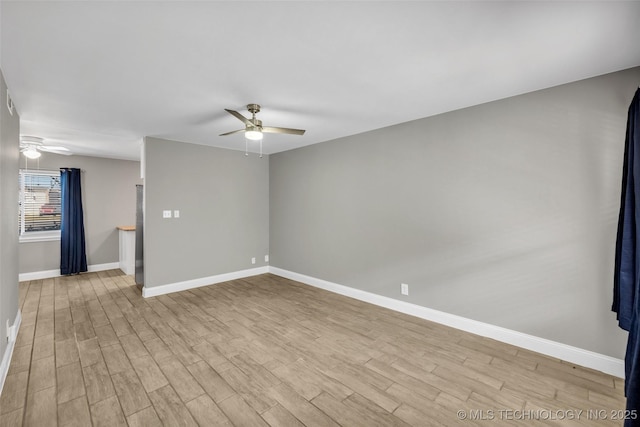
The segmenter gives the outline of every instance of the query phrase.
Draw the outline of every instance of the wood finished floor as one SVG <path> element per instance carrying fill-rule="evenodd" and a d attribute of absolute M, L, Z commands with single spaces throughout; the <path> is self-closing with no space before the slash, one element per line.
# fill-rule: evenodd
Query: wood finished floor
<path fill-rule="evenodd" d="M 623 380 L 501 343 L 394 312 L 268 274 L 143 300 L 131 277 L 117 270 L 20 283 L 20 304 L 23 318 L 6 383 L 0 399 L 0 426 L 299 426 L 554 425 L 622 425 L 610 418 L 624 407 Z M 482 420 L 458 420 L 457 411 Z M 522 419 L 536 416 L 547 420 Z"/>

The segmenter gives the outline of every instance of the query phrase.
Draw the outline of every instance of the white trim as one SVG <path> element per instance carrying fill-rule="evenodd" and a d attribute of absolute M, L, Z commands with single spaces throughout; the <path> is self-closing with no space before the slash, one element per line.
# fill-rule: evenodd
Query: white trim
<path fill-rule="evenodd" d="M 190 280 L 151 287 L 143 286 L 142 291 L 142 296 L 146 298 L 176 292 L 187 290 L 195 288 L 243 278 L 268 273 L 270 268 L 266 266 L 243 270 Z"/>
<path fill-rule="evenodd" d="M 39 271 L 35 272 L 21 273 L 19 275 L 19 281 L 25 281 L 45 279 L 59 277 L 61 276 L 59 268 L 54 270 Z M 92 265 L 88 265 L 88 272 L 94 272 L 110 270 L 119 268 L 119 262 L 111 262 L 113 263 L 108 263 Z"/>
<path fill-rule="evenodd" d="M 273 274 L 356 299 L 403 313 L 472 333 L 543 354 L 582 366 L 600 371 L 624 379 L 625 372 L 623 360 L 565 344 L 470 319 L 383 296 L 282 269 L 270 265 L 269 272 Z"/>
<path fill-rule="evenodd" d="M 19 328 L 22 320 L 21 313 L 20 309 L 18 309 L 15 319 L 10 331 L 9 336 L 8 344 L 5 350 L 4 354 L 0 363 L 0 394 L 1 394 L 9 369 L 10 364 Z"/>
<path fill-rule="evenodd" d="M 19 243 L 32 243 L 36 242 L 57 241 L 61 241 L 61 234 L 60 230 L 55 230 L 53 231 L 31 232 L 22 233 L 19 237 Z"/>

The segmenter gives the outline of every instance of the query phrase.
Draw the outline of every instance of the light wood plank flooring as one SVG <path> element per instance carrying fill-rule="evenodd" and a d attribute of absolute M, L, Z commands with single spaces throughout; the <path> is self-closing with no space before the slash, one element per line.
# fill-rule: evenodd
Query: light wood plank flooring
<path fill-rule="evenodd" d="M 143 300 L 131 277 L 117 270 L 20 283 L 20 302 L 23 319 L 6 383 L 0 399 L 0 426 L 298 426 L 563 425 L 622 425 L 613 419 L 624 406 L 623 380 L 527 351 L 317 289 L 269 274 Z"/>

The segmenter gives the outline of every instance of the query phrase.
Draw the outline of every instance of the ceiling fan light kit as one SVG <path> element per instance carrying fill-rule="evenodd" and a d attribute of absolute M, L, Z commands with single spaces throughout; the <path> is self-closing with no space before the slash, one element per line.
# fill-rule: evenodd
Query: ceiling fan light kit
<path fill-rule="evenodd" d="M 248 141 L 260 141 L 260 157 L 262 157 L 262 142 L 264 133 L 273 133 L 284 134 L 303 135 L 306 130 L 277 127 L 263 127 L 262 121 L 256 118 L 256 114 L 259 113 L 261 108 L 259 104 L 248 104 L 247 109 L 252 115 L 251 119 L 245 117 L 236 111 L 228 109 L 225 109 L 228 113 L 234 116 L 245 124 L 245 129 L 236 130 L 220 134 L 220 136 L 225 136 L 240 133 L 244 133 L 245 139 L 245 155 L 248 155 Z"/>
<path fill-rule="evenodd" d="M 34 147 L 28 147 L 22 151 L 22 154 L 29 159 L 36 159 L 40 157 L 41 153 Z"/>
<path fill-rule="evenodd" d="M 263 135 L 261 131 L 259 130 L 247 130 L 245 133 L 245 138 L 256 141 L 258 140 L 262 140 L 263 139 Z"/>

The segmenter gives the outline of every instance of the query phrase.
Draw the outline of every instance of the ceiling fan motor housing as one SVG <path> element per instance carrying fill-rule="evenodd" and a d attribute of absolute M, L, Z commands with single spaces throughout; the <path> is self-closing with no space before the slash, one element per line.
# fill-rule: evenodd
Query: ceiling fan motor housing
<path fill-rule="evenodd" d="M 253 114 L 259 113 L 260 111 L 260 105 L 258 104 L 248 104 L 247 106 L 247 110 Z"/>

